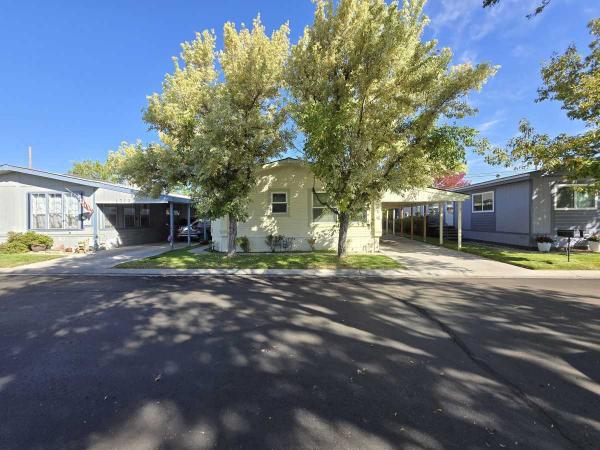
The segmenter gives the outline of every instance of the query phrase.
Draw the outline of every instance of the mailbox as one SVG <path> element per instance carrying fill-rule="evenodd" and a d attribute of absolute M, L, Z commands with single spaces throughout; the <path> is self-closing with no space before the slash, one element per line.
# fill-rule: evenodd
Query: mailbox
<path fill-rule="evenodd" d="M 583 237 L 583 230 L 564 229 L 560 229 L 558 230 L 557 231 L 557 236 L 562 237 L 572 238 L 579 237 Z"/>

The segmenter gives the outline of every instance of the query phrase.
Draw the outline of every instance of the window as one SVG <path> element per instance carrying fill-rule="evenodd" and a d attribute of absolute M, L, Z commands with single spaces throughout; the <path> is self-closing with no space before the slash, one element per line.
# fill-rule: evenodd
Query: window
<path fill-rule="evenodd" d="M 69 228 L 71 229 L 80 227 L 81 213 L 81 204 L 80 200 L 76 195 L 72 194 L 68 194 L 64 196 L 64 216 L 65 228 Z"/>
<path fill-rule="evenodd" d="M 136 210 L 135 206 L 124 206 L 123 209 L 124 224 L 124 228 L 135 228 L 136 226 Z"/>
<path fill-rule="evenodd" d="M 596 198 L 594 194 L 587 191 L 580 190 L 576 190 L 576 185 L 558 185 L 556 190 L 555 201 L 555 209 L 560 210 L 569 210 L 573 209 L 580 210 L 592 210 L 597 208 Z"/>
<path fill-rule="evenodd" d="M 271 195 L 271 201 L 272 213 L 275 214 L 287 213 L 288 211 L 287 193 L 281 192 L 273 192 Z"/>
<path fill-rule="evenodd" d="M 63 218 L 63 199 L 62 194 L 48 194 L 48 214 L 49 224 L 48 228 L 53 229 L 61 229 L 63 226 L 62 220 Z"/>
<path fill-rule="evenodd" d="M 312 192 L 312 218 L 313 222 L 335 222 L 336 220 L 335 214 L 328 208 L 325 203 L 327 203 L 329 198 L 327 194 L 323 192 L 317 193 Z"/>
<path fill-rule="evenodd" d="M 30 196 L 30 229 L 79 229 L 81 226 L 81 204 L 79 195 L 71 193 L 32 193 Z"/>
<path fill-rule="evenodd" d="M 472 212 L 494 212 L 494 194 L 493 190 L 488 192 L 472 194 Z"/>
<path fill-rule="evenodd" d="M 33 229 L 48 229 L 47 218 L 47 211 L 46 194 L 31 194 L 31 220 L 30 227 Z"/>
<path fill-rule="evenodd" d="M 104 215 L 104 219 L 103 228 L 107 229 L 116 228 L 117 226 L 117 206 L 111 205 L 103 205 L 101 209 L 102 209 Z"/>
<path fill-rule="evenodd" d="M 150 205 L 146 204 L 142 204 L 140 208 L 140 226 L 144 228 L 146 228 L 150 227 Z"/>

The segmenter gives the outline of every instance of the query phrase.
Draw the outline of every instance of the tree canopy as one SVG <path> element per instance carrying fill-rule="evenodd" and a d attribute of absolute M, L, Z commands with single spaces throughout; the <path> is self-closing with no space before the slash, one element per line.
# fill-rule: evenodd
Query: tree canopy
<path fill-rule="evenodd" d="M 267 162 L 285 150 L 291 141 L 292 133 L 286 127 L 287 116 L 282 97 L 284 67 L 289 51 L 288 26 L 284 25 L 267 37 L 259 17 L 254 20 L 251 30 L 244 26 L 238 31 L 233 23 L 225 23 L 223 50 L 215 53 L 216 36 L 211 32 L 198 33 L 194 41 L 182 44 L 181 59 L 175 58 L 175 72 L 165 77 L 162 93 L 150 95 L 143 119 L 158 132 L 162 143 L 146 146 L 131 146 L 122 171 L 129 179 L 155 194 L 170 187 L 185 185 L 196 203 L 200 214 L 213 219 L 227 217 L 229 224 L 229 255 L 235 254 L 237 222 L 247 217 L 248 195 L 256 184 L 257 171 Z"/>
<path fill-rule="evenodd" d="M 117 183 L 123 182 L 123 177 L 119 170 L 118 163 L 119 159 L 118 156 L 110 152 L 106 162 L 102 162 L 98 160 L 85 160 L 78 162 L 74 162 L 68 173 L 75 176 L 88 179 Z"/>
<path fill-rule="evenodd" d="M 592 38 L 589 48 L 590 52 L 585 56 L 580 54 L 575 45 L 571 45 L 563 54 L 556 55 L 540 70 L 545 85 L 538 89 L 538 101 L 556 100 L 562 103 L 562 108 L 570 119 L 581 121 L 586 126 L 581 133 L 574 135 L 563 133 L 553 137 L 547 134 L 537 133 L 532 125 L 524 118 L 519 125 L 519 135 L 509 141 L 506 149 L 496 149 L 486 157 L 488 163 L 509 166 L 519 164 L 525 167 L 534 167 L 546 173 L 560 173 L 573 180 L 594 179 L 595 183 L 591 189 L 600 190 L 600 19 L 594 19 L 588 25 Z"/>
<path fill-rule="evenodd" d="M 328 194 L 330 208 L 338 214 L 339 230 L 338 255 L 346 255 L 346 239 L 349 222 L 388 189 L 398 190 L 431 185 L 435 176 L 462 169 L 464 161 L 464 147 L 460 145 L 440 145 L 463 133 L 459 127 L 439 126 L 440 120 L 459 119 L 475 111 L 466 103 L 466 94 L 480 87 L 496 70 L 488 64 L 451 66 L 452 51 L 446 48 L 438 49 L 436 41 L 423 40 L 423 31 L 429 20 L 423 13 L 424 0 L 405 3 L 401 9 L 396 1 L 387 4 L 384 0 L 317 0 L 313 26 L 306 28 L 298 44 L 293 47 L 287 78 L 292 98 L 292 116 L 306 137 L 304 151 L 316 177 L 322 181 Z"/>
<path fill-rule="evenodd" d="M 531 18 L 534 17 L 543 12 L 546 7 L 550 4 L 551 0 L 540 0 L 540 2 L 531 13 L 527 15 L 527 18 Z M 483 8 L 495 6 L 501 2 L 501 0 L 483 0 Z"/>

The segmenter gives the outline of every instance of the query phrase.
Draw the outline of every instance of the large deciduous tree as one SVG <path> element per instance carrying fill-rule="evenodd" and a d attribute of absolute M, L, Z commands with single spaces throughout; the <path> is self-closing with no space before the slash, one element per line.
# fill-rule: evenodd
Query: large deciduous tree
<path fill-rule="evenodd" d="M 84 178 L 101 181 L 105 181 L 115 183 L 123 182 L 122 177 L 119 173 L 116 162 L 119 160 L 110 152 L 106 162 L 102 162 L 98 160 L 85 160 L 77 162 L 73 162 L 72 166 L 68 173 L 72 175 Z"/>
<path fill-rule="evenodd" d="M 316 177 L 320 179 L 328 193 L 329 207 L 337 214 L 339 227 L 338 256 L 345 256 L 348 226 L 352 218 L 362 212 L 387 189 L 399 190 L 431 184 L 435 175 L 462 169 L 464 157 L 459 146 L 435 144 L 447 139 L 449 130 L 436 126 L 441 119 L 462 117 L 473 112 L 464 99 L 471 90 L 480 88 L 495 69 L 487 64 L 450 66 L 452 54 L 449 49 L 437 49 L 436 42 L 423 40 L 423 31 L 429 19 L 423 14 L 424 0 L 407 2 L 400 9 L 395 1 L 388 4 L 383 0 L 317 0 L 313 26 L 306 28 L 298 44 L 293 47 L 288 75 L 289 88 L 293 98 L 291 109 L 293 117 L 305 135 L 304 151 Z"/>
<path fill-rule="evenodd" d="M 586 56 L 581 55 L 573 44 L 563 54 L 554 56 L 542 69 L 541 74 L 545 85 L 538 89 L 538 102 L 549 100 L 556 100 L 562 103 L 562 108 L 570 119 L 581 121 L 585 126 L 584 132 L 574 135 L 563 133 L 553 137 L 546 134 L 537 133 L 529 122 L 523 118 L 519 126 L 520 134 L 509 141 L 506 149 L 496 149 L 486 157 L 488 163 L 509 166 L 520 164 L 526 167 L 534 166 L 546 173 L 561 173 L 571 180 L 595 179 L 591 189 L 600 190 L 600 19 L 595 19 L 588 24 L 593 38 L 589 46 L 591 52 Z"/>
<path fill-rule="evenodd" d="M 151 95 L 143 119 L 160 134 L 161 144 L 154 144 L 144 148 L 137 145 L 126 159 L 123 171 L 133 182 L 155 193 L 174 187 L 184 186 L 194 199 L 200 214 L 212 218 L 227 217 L 229 225 L 228 236 L 228 256 L 234 255 L 236 247 L 237 222 L 247 217 L 248 194 L 256 184 L 257 169 L 287 148 L 292 136 L 286 125 L 286 113 L 282 99 L 284 68 L 289 52 L 288 26 L 284 25 L 268 37 L 258 17 L 250 30 L 243 25 L 239 32 L 233 23 L 225 23 L 223 51 L 215 52 L 215 35 L 207 31 L 197 35 L 196 40 L 182 44 L 181 62 L 175 58 L 175 72 L 165 77 L 162 93 Z M 214 65 L 219 62 L 221 74 Z"/>

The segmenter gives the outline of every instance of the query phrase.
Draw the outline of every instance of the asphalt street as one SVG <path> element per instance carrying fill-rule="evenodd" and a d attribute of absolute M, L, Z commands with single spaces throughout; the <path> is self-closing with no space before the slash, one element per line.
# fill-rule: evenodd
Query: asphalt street
<path fill-rule="evenodd" d="M 515 448 L 538 449 L 600 448 L 600 280 L 483 279 L 469 280 L 408 280 L 211 277 L 73 277 L 0 275 L 0 449 L 74 448 L 109 449 L 192 448 Z"/>

